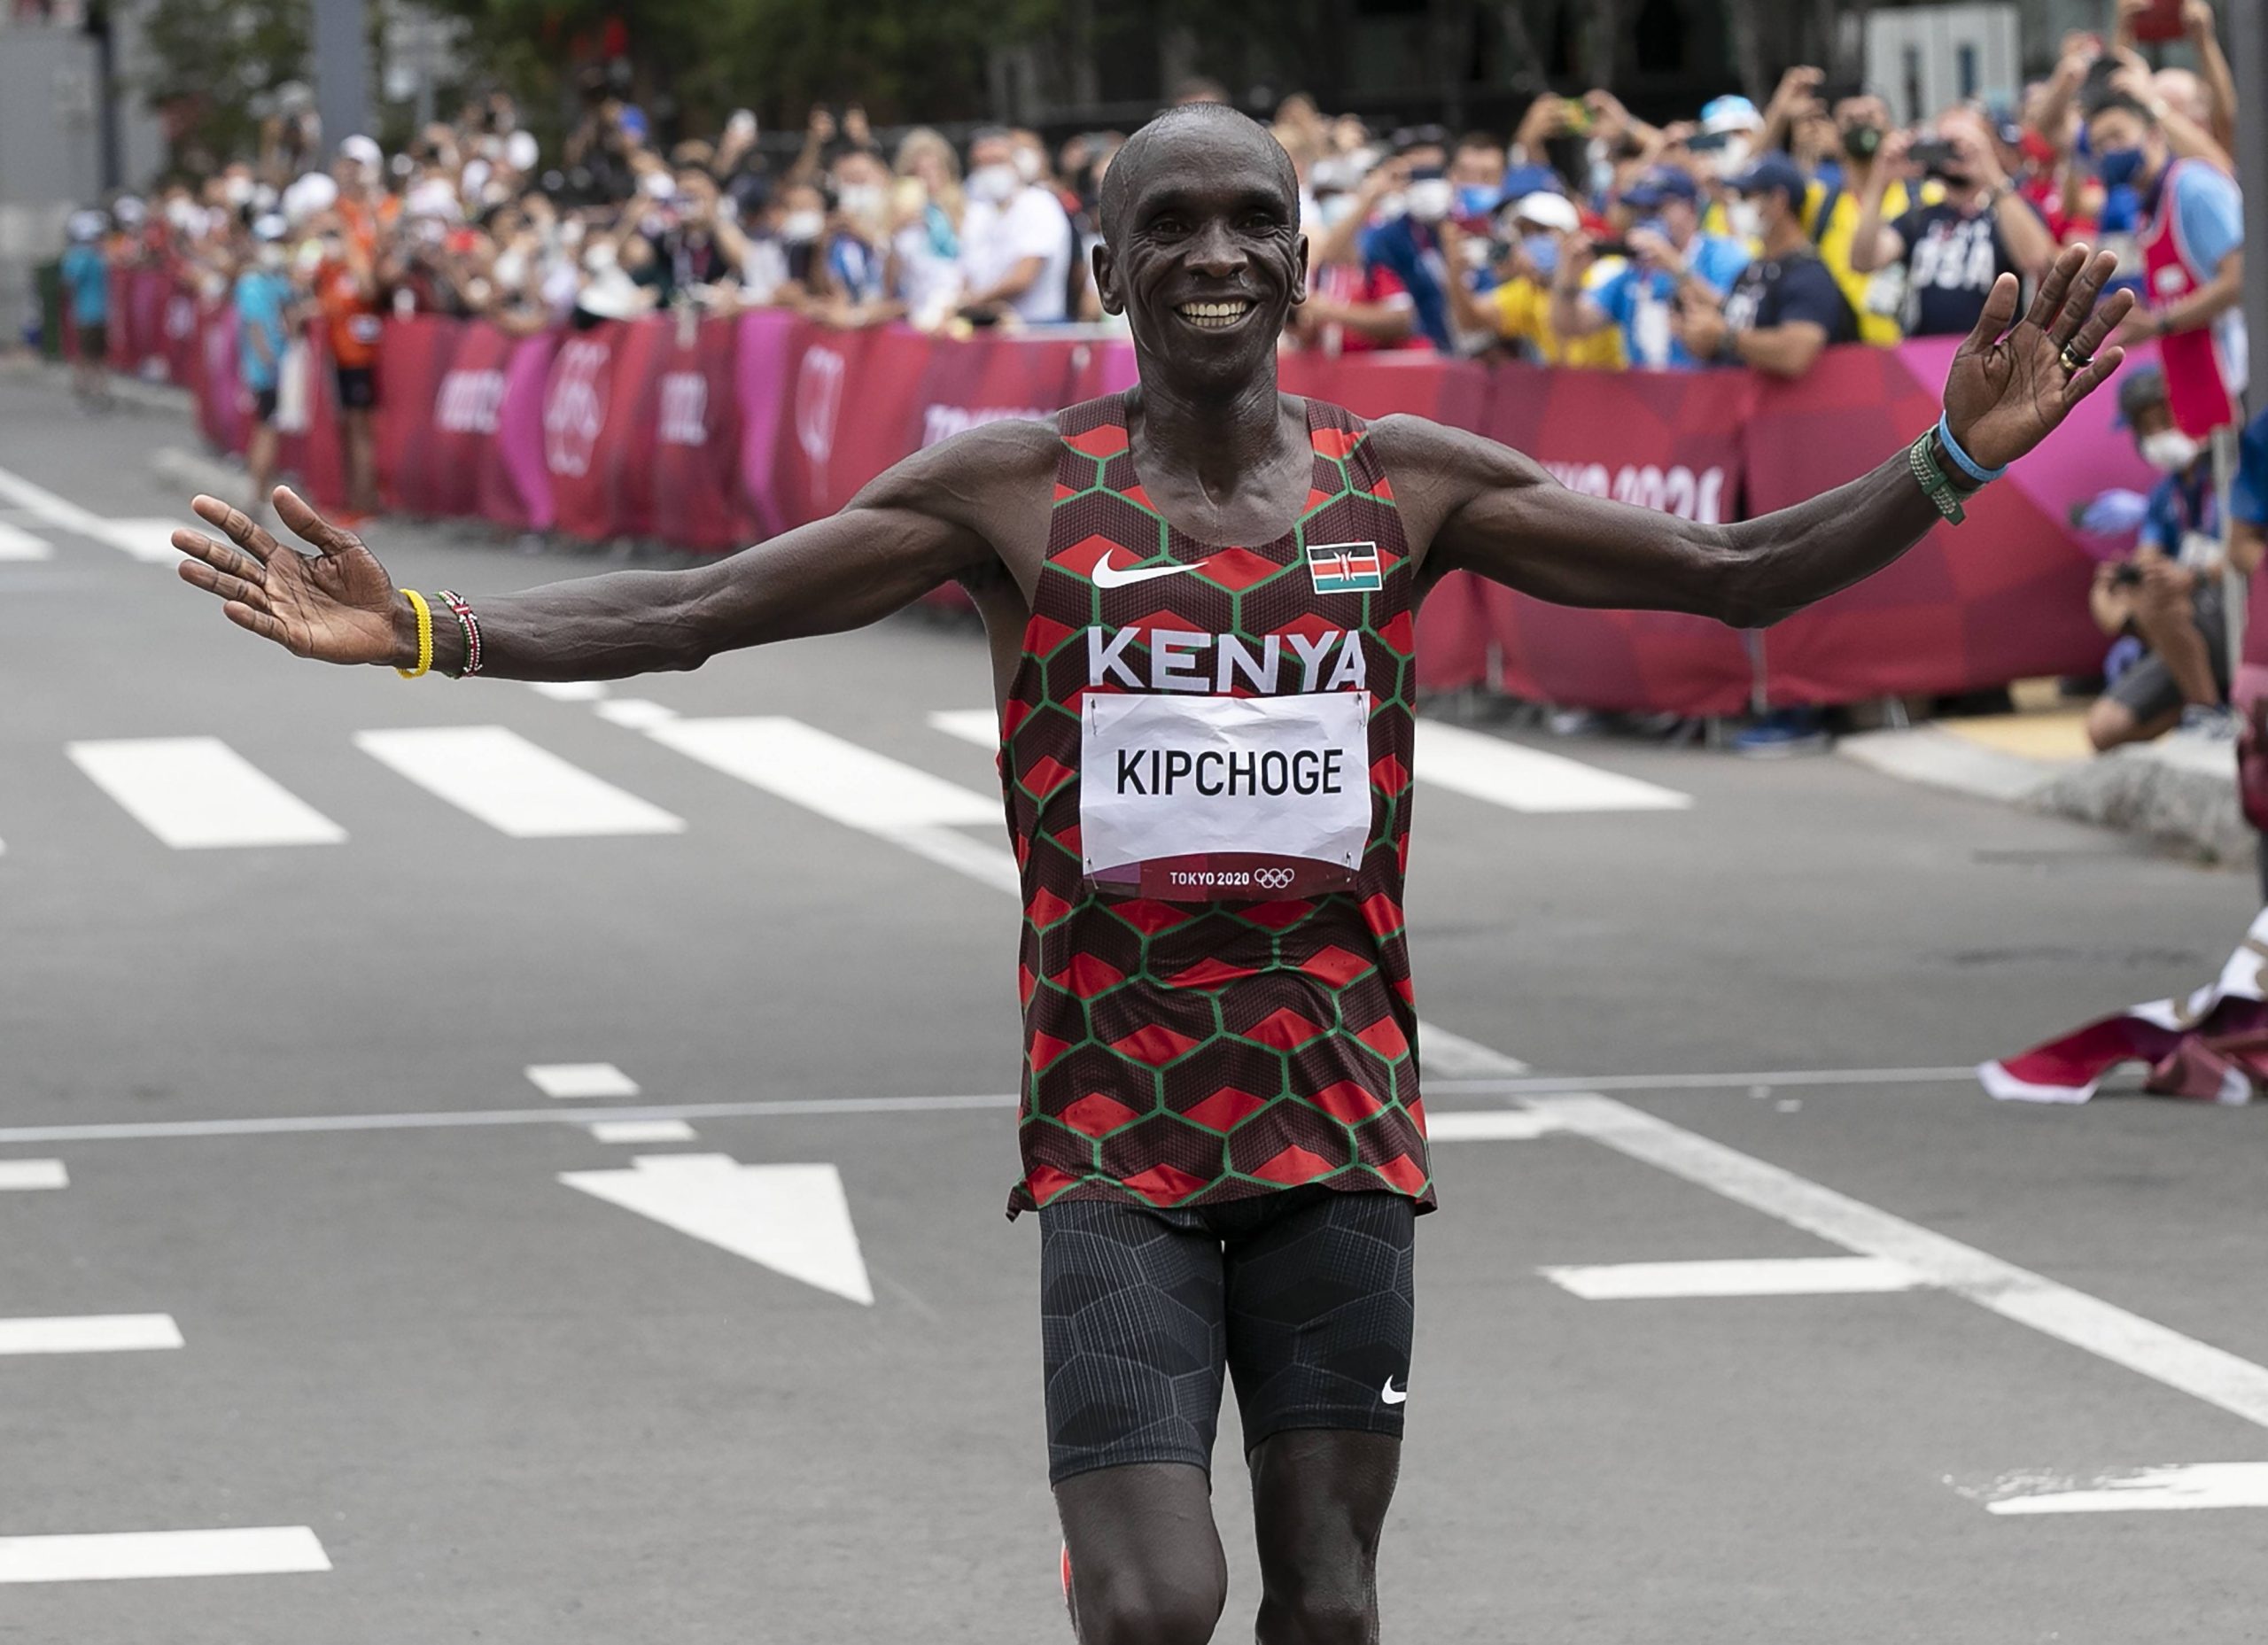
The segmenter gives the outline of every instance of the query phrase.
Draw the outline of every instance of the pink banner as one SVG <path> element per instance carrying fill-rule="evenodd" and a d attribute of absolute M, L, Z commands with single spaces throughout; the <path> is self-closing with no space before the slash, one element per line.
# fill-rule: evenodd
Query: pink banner
<path fill-rule="evenodd" d="M 1834 703 L 1886 694 L 1961 693 L 2029 677 L 2092 672 L 2107 643 L 2087 612 L 2092 563 L 2065 516 L 2069 504 L 2115 485 L 2147 491 L 2155 477 L 2140 462 L 2129 434 L 2113 427 L 2115 384 L 2088 400 L 2002 482 L 1978 493 L 1961 527 L 1940 526 L 1887 570 L 1777 625 L 1765 633 L 1766 692 L 1774 703 Z M 1798 382 L 1759 381 L 1756 408 L 1745 425 L 1748 506 L 1756 514 L 1788 506 L 1868 472 L 1893 455 L 1937 419 L 1946 371 L 1959 338 L 1911 341 L 1892 350 L 1836 349 Z"/>

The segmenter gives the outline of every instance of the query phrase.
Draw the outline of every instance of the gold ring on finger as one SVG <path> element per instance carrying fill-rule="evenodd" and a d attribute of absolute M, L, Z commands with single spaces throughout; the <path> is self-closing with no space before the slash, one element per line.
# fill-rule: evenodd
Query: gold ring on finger
<path fill-rule="evenodd" d="M 2093 362 L 2091 357 L 2078 354 L 2074 343 L 2068 342 L 2062 346 L 2058 359 L 2069 375 L 2075 376 L 2086 369 Z"/>

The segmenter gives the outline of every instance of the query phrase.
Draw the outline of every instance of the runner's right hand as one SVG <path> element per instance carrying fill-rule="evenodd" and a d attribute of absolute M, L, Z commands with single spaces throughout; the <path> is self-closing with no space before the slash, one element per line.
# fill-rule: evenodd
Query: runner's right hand
<path fill-rule="evenodd" d="M 277 486 L 270 498 L 280 521 L 320 552 L 311 556 L 280 542 L 238 509 L 210 495 L 198 495 L 190 504 L 197 515 L 228 535 L 227 545 L 189 529 L 174 532 L 172 544 L 190 557 L 178 566 L 182 578 L 221 598 L 229 619 L 299 656 L 345 664 L 384 663 L 397 658 L 399 648 L 395 629 L 396 590 L 385 570 L 356 536 L 330 524 L 289 487 Z"/>

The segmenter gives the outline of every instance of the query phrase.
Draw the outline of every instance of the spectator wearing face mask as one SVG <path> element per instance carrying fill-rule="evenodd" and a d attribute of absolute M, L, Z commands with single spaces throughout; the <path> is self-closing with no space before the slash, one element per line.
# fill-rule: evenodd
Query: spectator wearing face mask
<path fill-rule="evenodd" d="M 781 255 L 782 285 L 774 294 L 776 299 L 799 306 L 807 299 L 825 299 L 828 291 L 824 242 L 830 204 L 818 182 L 792 182 L 780 192 L 774 220 L 774 237 Z"/>
<path fill-rule="evenodd" d="M 1495 283 L 1489 290 L 1477 292 L 1461 280 L 1449 286 L 1453 318 L 1460 331 L 1482 333 L 1520 348 L 1536 364 L 1617 369 L 1625 363 L 1620 331 L 1608 324 L 1587 333 L 1565 333 L 1555 322 L 1554 275 L 1570 263 L 1579 239 L 1580 218 L 1573 204 L 1562 195 L 1539 190 L 1505 206 L 1498 217 L 1499 233 L 1489 248 Z M 1445 244 L 1452 261 L 1463 261 L 1463 232 L 1453 221 L 1444 225 Z"/>
<path fill-rule="evenodd" d="M 1446 135 L 1437 127 L 1402 133 L 1396 155 L 1363 177 L 1354 210 L 1317 240 L 1312 255 L 1325 262 L 1358 261 L 1367 268 L 1383 268 L 1409 294 L 1418 331 L 1439 352 L 1456 353 L 1447 292 L 1451 275 L 1442 246 L 1441 226 L 1456 208 L 1456 187 L 1446 177 Z"/>
<path fill-rule="evenodd" d="M 1742 364 L 1790 379 L 1806 374 L 1826 346 L 1856 339 L 1856 317 L 1801 227 L 1800 206 L 1808 180 L 1788 157 L 1771 152 L 1732 181 L 1734 227 L 1743 238 L 1760 246 L 1761 254 L 1744 268 L 1728 297 L 1719 302 L 1705 283 L 1689 281 L 1681 287 L 1678 335 L 1689 355 L 1697 361 Z"/>
<path fill-rule="evenodd" d="M 1605 278 L 1586 284 L 1596 254 L 1589 242 L 1579 242 L 1553 284 L 1552 324 L 1565 337 L 1588 337 L 1612 326 L 1620 330 L 1626 359 L 1633 366 L 1687 370 L 1699 364 L 1677 338 L 1675 320 L 1684 286 L 1696 282 L 1718 303 L 1728 295 L 1751 259 L 1744 244 L 1731 236 L 1705 233 L 1700 229 L 1700 190 L 1688 172 L 1663 166 L 1643 175 L 1620 202 L 1640 216 L 1626 234 L 1629 255 Z"/>
<path fill-rule="evenodd" d="M 1071 221 L 1051 190 L 1025 177 L 1016 167 L 1017 145 L 1007 131 L 993 128 L 977 132 L 970 145 L 970 168 L 963 186 L 967 202 L 961 226 L 960 270 L 965 289 L 961 313 L 987 322 L 1011 314 L 1024 323 L 1047 323 L 1065 321 L 1073 240 Z"/>
<path fill-rule="evenodd" d="M 2173 159 L 2158 121 L 2135 98 L 2114 91 L 2091 106 L 2085 129 L 2096 171 L 2108 189 L 2128 185 L 2136 191 L 2140 213 L 2140 249 L 2144 273 L 2143 302 L 2130 314 L 2115 341 L 2126 345 L 2154 338 L 2159 342 L 2170 407 L 2178 426 L 2197 437 L 2229 421 L 2246 387 L 2247 339 L 2240 304 L 2243 277 L 2244 229 L 2242 194 L 2230 176 L 2202 159 Z"/>
<path fill-rule="evenodd" d="M 1863 200 L 1871 189 L 1880 189 L 1882 220 L 1896 221 L 1916 203 L 1904 178 L 1882 172 L 1882 147 L 1892 124 L 1888 104 L 1877 95 L 1862 92 L 1837 98 L 1828 111 L 1835 135 L 1836 172 L 1816 164 L 1803 204 L 1802 224 L 1857 317 L 1860 340 L 1885 347 L 1900 340 L 1904 296 L 1902 269 L 1896 266 L 1861 273 L 1852 260 Z M 1776 146 L 1778 136 L 1821 104 L 1819 95 L 1825 72 L 1807 66 L 1789 70 L 1767 112 L 1766 147 Z"/>
<path fill-rule="evenodd" d="M 2003 170 L 1993 138 L 1976 113 L 1961 109 L 1940 117 L 1932 139 L 1918 140 L 1902 130 L 1887 138 L 1865 191 L 1852 249 L 1853 269 L 1865 274 L 1899 263 L 1906 268 L 1905 330 L 1910 337 L 1965 335 L 1975 328 L 1998 275 L 2013 271 L 2027 283 L 2040 279 L 2056 250 L 2045 221 Z M 1882 196 L 1891 178 L 1916 176 L 1916 159 L 1943 190 L 1939 199 L 1916 205 L 1886 222 Z"/>
<path fill-rule="evenodd" d="M 916 128 L 902 138 L 896 158 L 890 245 L 892 290 L 916 326 L 933 330 L 958 307 L 962 288 L 959 265 L 960 226 L 964 207 L 959 159 L 950 143 L 934 128 Z"/>
<path fill-rule="evenodd" d="M 252 255 L 232 285 L 232 302 L 237 322 L 239 376 L 252 414 L 245 455 L 252 492 L 246 512 L 256 519 L 262 517 L 275 478 L 277 438 L 276 418 L 283 361 L 293 318 L 294 301 L 284 239 L 288 227 L 280 216 L 262 216 L 252 226 Z"/>
<path fill-rule="evenodd" d="M 2200 442 L 2177 427 L 2168 403 L 2166 377 L 2159 367 L 2128 369 L 2119 380 L 2119 414 L 2145 460 L 2162 475 L 2147 500 L 2133 555 L 2099 568 L 2090 594 L 2090 612 L 2105 633 L 2118 638 L 2105 665 L 2109 688 L 2088 709 L 2088 736 L 2097 750 L 2156 738 L 2187 718 L 2209 720 L 2217 716 L 2229 683 L 2218 521 L 2210 454 Z M 2247 575 L 2256 570 L 2261 554 L 2258 535 L 2245 532 L 2231 539 L 2231 562 Z"/>
<path fill-rule="evenodd" d="M 825 255 L 829 285 L 842 310 L 836 317 L 841 323 L 865 323 L 877 317 L 890 299 L 888 263 L 889 251 L 889 174 L 877 150 L 854 147 L 837 155 L 832 169 L 835 208 L 825 240 Z"/>

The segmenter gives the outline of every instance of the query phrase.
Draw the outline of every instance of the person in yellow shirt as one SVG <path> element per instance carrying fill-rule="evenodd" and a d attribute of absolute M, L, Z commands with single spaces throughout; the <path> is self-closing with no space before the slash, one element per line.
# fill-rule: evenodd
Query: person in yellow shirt
<path fill-rule="evenodd" d="M 1521 198 L 1499 213 L 1506 245 L 1502 280 L 1490 291 L 1477 293 L 1461 277 L 1448 281 L 1453 325 L 1459 330 L 1492 335 L 1505 341 L 1526 345 L 1532 358 L 1548 365 L 1619 370 L 1626 364 L 1619 330 L 1611 328 L 1588 337 L 1565 338 L 1550 325 L 1550 275 L 1581 223 L 1573 204 L 1562 196 L 1541 190 Z M 1453 269 L 1462 269 L 1473 254 L 1464 247 L 1478 244 L 1448 221 L 1442 225 L 1444 255 Z"/>
<path fill-rule="evenodd" d="M 1883 347 L 1897 344 L 1902 337 L 1899 317 L 1905 305 L 1901 271 L 1891 268 L 1871 275 L 1860 273 L 1852 267 L 1852 248 L 1860 219 L 1860 205 L 1893 120 L 1885 99 L 1864 91 L 1837 97 L 1829 112 L 1839 140 L 1840 185 L 1813 176 L 1800 206 L 1799 221 L 1859 320 L 1860 340 Z M 1821 113 L 1824 70 L 1800 65 L 1787 70 L 1767 106 L 1763 143 L 1767 148 L 1794 148 L 1798 126 Z M 1909 199 L 1904 182 L 1892 181 L 1884 191 L 1884 210 L 1892 219 L 1922 200 Z"/>

